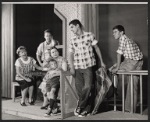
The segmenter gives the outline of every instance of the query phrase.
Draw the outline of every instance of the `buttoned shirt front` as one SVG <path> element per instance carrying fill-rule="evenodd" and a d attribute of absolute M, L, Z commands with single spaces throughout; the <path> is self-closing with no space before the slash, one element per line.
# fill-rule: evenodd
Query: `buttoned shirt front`
<path fill-rule="evenodd" d="M 127 59 L 136 60 L 141 60 L 143 57 L 143 55 L 138 46 L 132 39 L 130 39 L 125 35 L 124 35 L 120 37 L 119 42 L 119 46 L 117 52 L 118 53 L 122 55 Z"/>
<path fill-rule="evenodd" d="M 91 47 L 95 45 L 99 42 L 95 39 L 94 33 L 93 35 L 91 32 L 83 32 L 83 34 L 79 36 L 76 36 L 76 35 L 70 40 L 69 51 L 70 52 L 74 53 L 74 63 L 75 69 L 86 69 L 86 68 L 94 66 L 96 63 L 95 56 L 93 51 L 93 47 Z"/>

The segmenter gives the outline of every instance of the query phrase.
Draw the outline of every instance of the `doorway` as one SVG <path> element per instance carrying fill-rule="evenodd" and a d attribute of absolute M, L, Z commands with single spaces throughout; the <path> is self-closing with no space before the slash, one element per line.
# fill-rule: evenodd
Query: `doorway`
<path fill-rule="evenodd" d="M 61 19 L 58 18 L 56 14 L 55 16 L 54 9 L 54 4 L 16 4 L 15 7 L 15 32 L 16 50 L 17 48 L 17 47 L 21 46 L 21 45 L 26 47 L 28 52 L 28 55 L 31 56 L 36 59 L 36 50 L 40 43 L 44 41 L 44 30 L 49 29 L 50 29 L 54 39 L 58 41 L 59 41 L 60 45 L 62 45 L 62 23 Z M 58 50 L 60 51 L 60 55 L 62 55 L 62 50 Z"/>

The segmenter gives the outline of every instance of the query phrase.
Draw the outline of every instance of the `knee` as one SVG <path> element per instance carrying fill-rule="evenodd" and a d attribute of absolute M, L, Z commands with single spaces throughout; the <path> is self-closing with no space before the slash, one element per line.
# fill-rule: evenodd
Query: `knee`
<path fill-rule="evenodd" d="M 56 91 L 55 89 L 52 89 L 50 92 L 51 95 L 54 95 Z"/>
<path fill-rule="evenodd" d="M 33 89 L 35 87 L 32 85 L 28 87 L 30 88 L 28 89 Z"/>

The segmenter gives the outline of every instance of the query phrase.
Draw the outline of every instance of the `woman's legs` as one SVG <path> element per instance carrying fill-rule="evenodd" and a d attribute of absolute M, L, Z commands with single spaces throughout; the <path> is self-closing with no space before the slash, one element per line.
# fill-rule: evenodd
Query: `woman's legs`
<path fill-rule="evenodd" d="M 33 85 L 29 87 L 29 102 L 30 104 L 33 100 L 33 94 L 34 86 Z"/>
<path fill-rule="evenodd" d="M 26 88 L 22 90 L 21 91 L 22 96 L 21 103 L 25 103 L 26 96 L 27 94 L 28 88 Z"/>

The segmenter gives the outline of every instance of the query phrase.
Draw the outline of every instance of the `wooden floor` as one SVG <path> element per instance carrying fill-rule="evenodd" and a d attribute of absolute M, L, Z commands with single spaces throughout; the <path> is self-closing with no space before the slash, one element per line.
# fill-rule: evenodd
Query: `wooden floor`
<path fill-rule="evenodd" d="M 22 107 L 19 102 L 21 101 L 19 99 L 14 102 L 13 103 L 11 99 L 7 100 L 5 99 L 4 101 L 2 98 L 2 112 L 14 115 L 25 117 L 35 120 L 61 120 L 61 115 L 60 113 L 54 116 L 44 117 L 44 113 L 45 114 L 47 110 L 41 110 L 40 107 L 42 104 L 42 102 L 40 101 L 36 101 L 36 104 L 33 106 L 28 105 L 27 107 Z M 122 107 L 118 105 L 118 107 L 117 111 L 113 111 L 113 106 L 109 105 L 108 107 L 104 102 L 103 105 L 102 103 L 99 111 L 98 114 L 91 116 L 91 115 L 89 116 L 80 118 L 76 116 L 72 116 L 64 119 L 67 120 L 148 120 L 148 111 L 147 107 L 143 107 L 143 115 L 142 115 L 138 113 L 134 114 L 128 113 L 124 113 L 120 110 L 118 110 Z"/>

